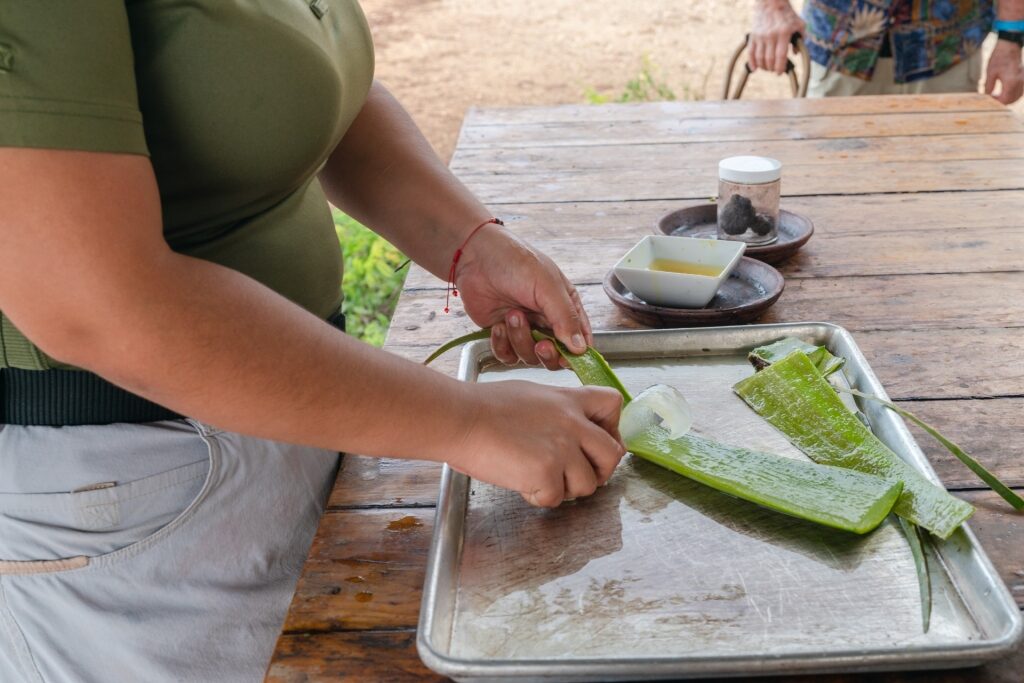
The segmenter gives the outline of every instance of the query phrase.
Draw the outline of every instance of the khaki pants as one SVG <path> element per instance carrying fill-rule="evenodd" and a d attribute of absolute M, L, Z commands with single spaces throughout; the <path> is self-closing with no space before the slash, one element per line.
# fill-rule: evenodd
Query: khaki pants
<path fill-rule="evenodd" d="M 832 97 L 866 95 L 909 94 L 932 94 L 962 92 L 977 92 L 982 70 L 982 54 L 978 50 L 969 58 L 936 77 L 900 84 L 894 82 L 894 67 L 892 58 L 879 58 L 871 81 L 866 81 L 834 71 L 826 75 L 826 68 L 812 61 L 808 97 Z"/>

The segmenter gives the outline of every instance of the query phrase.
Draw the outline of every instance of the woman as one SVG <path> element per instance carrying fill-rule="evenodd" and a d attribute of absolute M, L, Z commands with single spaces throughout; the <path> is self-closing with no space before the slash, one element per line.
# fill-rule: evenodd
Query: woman
<path fill-rule="evenodd" d="M 262 676 L 332 478 L 339 450 L 448 462 L 469 475 L 518 491 L 533 505 L 555 506 L 568 497 L 587 495 L 608 478 L 624 451 L 616 431 L 620 398 L 602 389 L 559 390 L 526 383 L 464 384 L 355 341 L 326 321 L 338 321 L 339 256 L 328 200 L 375 229 L 443 280 L 464 243 L 454 276 L 468 314 L 480 326 L 492 326 L 493 353 L 504 362 L 558 364 L 551 343 L 533 344 L 530 325 L 550 327 L 571 349 L 582 352 L 591 332 L 577 293 L 553 263 L 489 220 L 492 215 L 444 168 L 398 103 L 372 77 L 372 49 L 365 21 L 354 0 L 164 0 L 149 2 L 115 0 L 6 0 L 0 7 L 0 287 L 3 397 L 0 446 L 0 681 L 244 681 Z"/>

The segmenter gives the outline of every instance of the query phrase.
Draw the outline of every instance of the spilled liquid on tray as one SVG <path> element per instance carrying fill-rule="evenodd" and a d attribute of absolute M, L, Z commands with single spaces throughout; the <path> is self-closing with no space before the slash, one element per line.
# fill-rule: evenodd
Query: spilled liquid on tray
<path fill-rule="evenodd" d="M 655 258 L 650 264 L 647 269 L 651 270 L 665 272 L 713 277 L 717 277 L 721 274 L 722 268 L 718 266 L 699 264 L 663 258 Z"/>

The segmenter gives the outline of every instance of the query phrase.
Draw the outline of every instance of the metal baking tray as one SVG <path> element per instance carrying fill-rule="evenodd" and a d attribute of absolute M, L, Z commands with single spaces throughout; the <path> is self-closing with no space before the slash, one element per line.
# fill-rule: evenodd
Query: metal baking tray
<path fill-rule="evenodd" d="M 918 583 L 908 545 L 891 518 L 872 534 L 858 536 L 804 522 L 725 495 L 628 455 L 608 485 L 592 496 L 551 510 L 533 509 L 514 494 L 444 469 L 416 643 L 421 657 L 431 669 L 460 681 L 595 681 L 969 667 L 1010 653 L 1022 634 L 1021 612 L 969 528 L 963 526 L 948 541 L 929 544 L 934 605 L 929 633 L 922 632 Z M 848 331 L 827 323 L 808 323 L 677 330 L 598 333 L 596 345 L 632 392 L 655 383 L 673 384 L 687 395 L 695 414 L 694 431 L 724 442 L 802 459 L 804 455 L 733 395 L 731 385 L 753 371 L 745 357 L 749 349 L 790 335 L 821 345 L 848 359 L 840 381 L 884 398 L 884 391 Z M 562 386 L 579 385 L 572 373 L 498 366 L 484 341 L 465 348 L 459 376 L 466 381 L 526 379 Z M 878 437 L 935 482 L 939 480 L 901 419 L 872 401 L 857 405 Z"/>

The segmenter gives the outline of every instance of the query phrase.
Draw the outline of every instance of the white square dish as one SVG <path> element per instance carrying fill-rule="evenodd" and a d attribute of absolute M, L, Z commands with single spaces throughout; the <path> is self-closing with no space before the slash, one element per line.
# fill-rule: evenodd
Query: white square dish
<path fill-rule="evenodd" d="M 738 263 L 746 248 L 744 243 L 736 241 L 679 237 L 664 235 L 649 235 L 642 239 L 622 257 L 614 267 L 614 271 L 619 280 L 635 295 L 652 305 L 682 308 L 702 308 L 710 302 L 718 289 Z M 719 272 L 715 276 L 653 270 L 649 267 L 657 259 L 661 259 L 717 268 Z"/>

